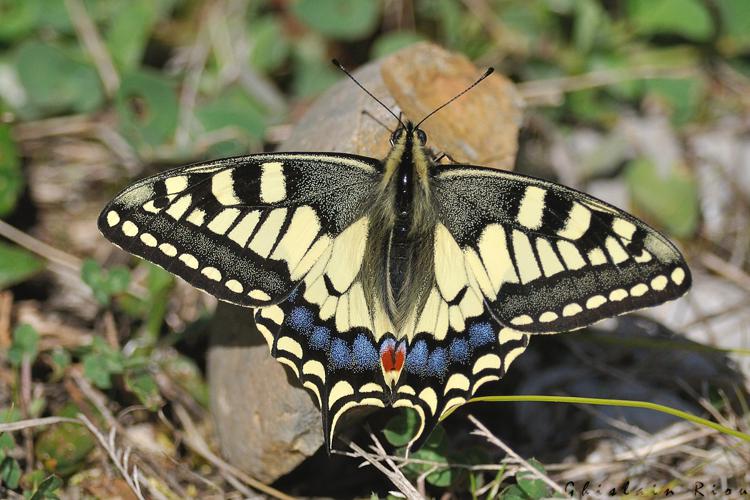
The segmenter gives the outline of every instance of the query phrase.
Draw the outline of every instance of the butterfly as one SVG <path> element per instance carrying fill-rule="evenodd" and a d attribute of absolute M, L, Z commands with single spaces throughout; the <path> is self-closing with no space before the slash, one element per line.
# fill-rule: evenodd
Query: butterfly
<path fill-rule="evenodd" d="M 419 415 L 419 428 L 409 444 L 412 450 L 422 445 L 442 415 L 467 401 L 483 384 L 501 378 L 515 358 L 526 349 L 531 335 L 576 330 L 602 319 L 677 298 L 689 289 L 692 277 L 683 257 L 668 239 L 633 216 L 587 194 L 542 179 L 476 166 L 438 163 L 426 146 L 427 138 L 419 123 L 406 122 L 394 114 L 400 125 L 391 135 L 391 150 L 383 160 L 344 153 L 286 152 L 248 155 L 183 166 L 142 179 L 125 188 L 103 210 L 97 222 L 101 232 L 116 245 L 162 267 L 221 300 L 252 309 L 258 331 L 266 338 L 271 354 L 290 369 L 321 407 L 325 446 L 329 451 L 342 414 L 359 406 L 411 408 Z M 452 101 L 490 74 L 490 69 L 483 76 Z"/>

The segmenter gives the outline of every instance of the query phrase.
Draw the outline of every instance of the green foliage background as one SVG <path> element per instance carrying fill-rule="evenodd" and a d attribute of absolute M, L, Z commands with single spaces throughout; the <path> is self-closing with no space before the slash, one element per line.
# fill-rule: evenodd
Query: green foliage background
<path fill-rule="evenodd" d="M 372 0 L 0 0 L 0 219 L 17 219 L 26 185 L 28 163 L 18 131 L 26 127 L 79 116 L 110 121 L 140 165 L 174 165 L 206 158 L 258 151 L 273 144 L 277 127 L 290 123 L 311 100 L 343 76 L 328 62 L 335 56 L 352 67 L 426 39 L 468 56 L 480 66 L 492 65 L 518 83 L 557 79 L 565 86 L 562 101 L 531 109 L 564 133 L 581 126 L 608 132 L 622 115 L 656 105 L 665 112 L 677 134 L 712 123 L 736 107 L 741 97 L 716 90 L 717 71 L 730 71 L 741 79 L 750 78 L 750 1 L 741 0 L 425 0 L 380 2 Z M 30 325 L 19 325 L 1 361 L 16 374 L 25 356 L 34 366 L 44 365 L 43 382 L 55 383 L 76 364 L 93 385 L 117 399 L 113 383 L 148 408 L 158 408 L 164 397 L 154 380 L 154 372 L 172 369 L 199 403 L 206 405 L 205 387 L 192 359 L 156 355 L 164 345 L 165 304 L 174 282 L 157 268 L 141 267 L 148 277 L 140 294 L 132 292 L 130 271 L 122 266 L 106 270 L 91 259 L 82 265 L 81 275 L 102 310 L 115 307 L 137 325 L 138 347 L 125 352 L 99 338 L 78 349 L 50 349 L 39 359 L 39 336 Z M 695 178 L 688 164 L 656 166 L 648 156 L 624 160 L 605 155 L 581 167 L 583 178 L 612 177 L 622 179 L 638 212 L 671 235 L 689 242 L 699 233 L 701 216 Z M 53 498 L 62 484 L 55 478 L 81 471 L 95 442 L 73 425 L 40 434 L 35 462 L 23 478 L 11 435 L 0 435 L 0 478 L 5 486 L 28 497 Z M 0 240 L 0 289 L 11 289 L 36 278 L 48 262 L 13 243 Z M 427 475 L 426 482 L 436 487 L 473 492 L 489 479 L 480 474 L 455 474 L 449 469 Z M 471 452 L 456 454 L 439 431 L 423 453 L 425 460 L 446 461 L 447 457 L 478 463 L 483 458 Z M 505 493 L 507 498 L 541 498 L 549 493 L 545 485 L 524 475 Z M 403 445 L 413 423 L 397 421 L 386 436 L 396 446 Z M 25 417 L 70 413 L 70 408 L 54 408 L 40 400 Z M 21 419 L 13 395 L 1 417 L 6 421 Z M 67 455 L 48 443 L 76 442 Z M 406 473 L 414 479 L 427 469 L 413 465 Z M 118 172 L 113 191 L 127 181 L 127 172 Z M 594 74 L 602 83 L 575 85 L 577 76 L 590 83 Z M 166 346 L 178 341 L 168 336 Z"/>

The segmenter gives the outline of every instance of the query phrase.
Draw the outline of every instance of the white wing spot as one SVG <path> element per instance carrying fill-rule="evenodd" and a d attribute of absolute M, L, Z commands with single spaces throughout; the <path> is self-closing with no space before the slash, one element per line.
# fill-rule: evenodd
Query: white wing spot
<path fill-rule="evenodd" d="M 258 289 L 252 289 L 247 295 L 253 299 L 261 301 L 269 301 L 272 299 L 271 298 L 267 293 L 262 290 Z"/>
<path fill-rule="evenodd" d="M 192 198 L 190 194 L 185 194 L 177 199 L 177 201 L 173 203 L 167 208 L 166 213 L 172 217 L 176 220 L 179 220 L 187 211 L 189 209 L 192 202 Z"/>
<path fill-rule="evenodd" d="M 605 246 L 612 259 L 612 261 L 616 264 L 626 261 L 629 257 L 629 255 L 618 241 L 612 236 L 608 236 L 605 241 Z"/>
<path fill-rule="evenodd" d="M 179 260 L 185 264 L 188 267 L 192 269 L 198 269 L 199 263 L 197 259 L 192 255 L 188 253 L 184 253 L 180 255 Z"/>
<path fill-rule="evenodd" d="M 663 275 L 659 275 L 651 280 L 651 288 L 657 291 L 661 291 L 665 289 L 668 283 L 667 277 Z"/>
<path fill-rule="evenodd" d="M 537 238 L 536 243 L 537 251 L 541 262 L 543 271 L 545 276 L 549 277 L 564 271 L 564 267 L 555 253 L 550 242 L 543 238 Z"/>
<path fill-rule="evenodd" d="M 168 194 L 173 194 L 178 193 L 186 189 L 188 185 L 188 176 L 174 176 L 164 180 L 165 187 Z"/>
<path fill-rule="evenodd" d="M 201 269 L 201 274 L 214 281 L 220 281 L 222 277 L 220 271 L 214 267 L 209 266 Z"/>
<path fill-rule="evenodd" d="M 430 410 L 433 415 L 437 412 L 438 400 L 437 395 L 433 389 L 428 387 L 420 391 L 419 398 L 426 403 Z"/>
<path fill-rule="evenodd" d="M 110 227 L 112 227 L 116 225 L 120 222 L 120 217 L 118 213 L 114 211 L 109 211 L 106 218 L 107 222 Z"/>
<path fill-rule="evenodd" d="M 494 354 L 490 353 L 491 354 L 486 354 L 477 359 L 474 364 L 471 373 L 475 375 L 486 369 L 501 369 L 502 363 L 500 357 Z"/>
<path fill-rule="evenodd" d="M 628 293 L 625 289 L 619 288 L 621 289 L 616 289 L 609 293 L 609 300 L 615 302 L 617 302 L 623 300 L 628 297 Z"/>
<path fill-rule="evenodd" d="M 636 230 L 636 226 L 630 222 L 620 218 L 615 218 L 612 223 L 612 228 L 615 233 L 627 240 L 632 240 L 633 235 Z"/>
<path fill-rule="evenodd" d="M 558 315 L 554 312 L 552 311 L 547 311 L 543 313 L 539 316 L 539 321 L 543 323 L 547 323 L 552 322 L 558 319 Z"/>
<path fill-rule="evenodd" d="M 202 226 L 205 221 L 205 217 L 206 213 L 202 209 L 196 208 L 187 216 L 187 221 L 197 226 Z"/>
<path fill-rule="evenodd" d="M 226 281 L 225 285 L 228 289 L 238 294 L 243 292 L 243 288 L 242 284 L 238 281 L 233 279 Z"/>
<path fill-rule="evenodd" d="M 525 234 L 518 230 L 514 230 L 512 236 L 513 246 L 515 261 L 519 271 L 521 282 L 525 284 L 538 278 L 541 277 L 541 271 L 537 263 L 529 238 Z"/>
<path fill-rule="evenodd" d="M 175 247 L 172 245 L 168 243 L 161 243 L 163 244 L 159 245 L 159 249 L 166 255 L 170 257 L 174 257 L 177 255 L 177 251 Z"/>
<path fill-rule="evenodd" d="M 533 323 L 533 319 L 528 315 L 522 315 L 514 318 L 510 321 L 512 325 L 520 326 L 527 325 Z"/>
<path fill-rule="evenodd" d="M 260 219 L 260 211 L 251 211 L 244 216 L 234 227 L 228 234 L 228 238 L 244 248 L 249 238 Z"/>
<path fill-rule="evenodd" d="M 634 297 L 639 297 L 644 295 L 648 292 L 649 288 L 646 284 L 642 283 L 639 283 L 631 288 L 630 290 L 630 294 Z"/>
<path fill-rule="evenodd" d="M 582 307 L 576 303 L 570 303 L 565 306 L 562 311 L 562 315 L 565 317 L 569 317 L 577 315 L 583 311 Z"/>
<path fill-rule="evenodd" d="M 581 237 L 589 228 L 591 217 L 591 211 L 576 201 L 570 211 L 564 228 L 557 233 L 560 237 L 571 240 L 575 240 Z"/>
<path fill-rule="evenodd" d="M 642 254 L 634 259 L 637 263 L 646 263 L 652 260 L 652 255 L 648 252 L 649 251 L 643 250 Z"/>
<path fill-rule="evenodd" d="M 575 270 L 582 268 L 586 266 L 586 262 L 574 244 L 568 241 L 562 240 L 557 242 L 558 249 L 563 258 L 564 262 L 568 269 Z"/>
<path fill-rule="evenodd" d="M 470 386 L 470 382 L 468 378 L 464 375 L 460 373 L 455 373 L 451 375 L 446 383 L 444 390 L 444 395 L 450 391 L 454 389 L 458 389 L 464 391 L 468 391 Z"/>
<path fill-rule="evenodd" d="M 142 233 L 140 237 L 140 239 L 143 243 L 144 244 L 149 247 L 156 247 L 158 243 L 156 239 L 152 234 L 148 233 Z"/>
<path fill-rule="evenodd" d="M 603 251 L 599 248 L 595 248 L 588 252 L 588 258 L 592 265 L 601 265 L 607 263 L 607 259 Z"/>
<path fill-rule="evenodd" d="M 211 190 L 214 197 L 224 206 L 238 205 L 242 204 L 242 200 L 237 197 L 234 188 L 233 169 L 226 169 L 212 176 L 211 181 Z"/>
<path fill-rule="evenodd" d="M 589 309 L 595 309 L 599 307 L 607 302 L 607 300 L 604 296 L 600 295 L 596 295 L 589 298 L 586 303 L 586 307 Z"/>
<path fill-rule="evenodd" d="M 680 285 L 682 284 L 685 278 L 685 272 L 682 268 L 678 267 L 672 271 L 671 276 L 672 281 L 679 286 Z"/>
<path fill-rule="evenodd" d="M 520 203 L 517 219 L 520 224 L 530 229 L 537 229 L 542 226 L 542 221 L 545 205 L 545 201 L 546 190 L 535 186 L 528 186 Z"/>
<path fill-rule="evenodd" d="M 260 182 L 260 198 L 263 203 L 274 203 L 282 201 L 286 198 L 286 187 L 285 178 L 283 170 L 283 164 L 280 162 L 268 162 L 262 164 L 262 170 Z"/>
<path fill-rule="evenodd" d="M 287 210 L 286 207 L 272 210 L 255 235 L 249 245 L 250 249 L 262 257 L 267 258 L 277 239 L 282 226 L 286 217 Z"/>
<path fill-rule="evenodd" d="M 131 221 L 125 221 L 122 226 L 121 229 L 123 233 L 127 236 L 132 237 L 136 236 L 138 233 L 138 228 L 136 224 L 135 224 Z"/>
<path fill-rule="evenodd" d="M 215 233 L 223 235 L 235 221 L 240 214 L 240 210 L 233 208 L 228 209 L 224 209 L 208 223 L 207 228 Z"/>

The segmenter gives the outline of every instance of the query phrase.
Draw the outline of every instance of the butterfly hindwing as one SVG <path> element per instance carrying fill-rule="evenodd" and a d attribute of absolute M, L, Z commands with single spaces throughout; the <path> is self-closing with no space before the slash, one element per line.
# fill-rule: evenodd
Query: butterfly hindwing
<path fill-rule="evenodd" d="M 104 235 L 124 249 L 159 265 L 222 300 L 251 307 L 277 302 L 283 299 L 305 275 L 338 234 L 352 223 L 380 176 L 380 163 L 373 159 L 343 154 L 280 153 L 245 156 L 181 167 L 141 180 L 122 191 L 102 212 L 98 224 Z"/>
<path fill-rule="evenodd" d="M 679 297 L 690 287 L 690 273 L 679 251 L 662 235 L 628 214 L 588 195 L 556 184 L 517 174 L 469 166 L 452 166 L 443 169 L 433 178 L 440 219 L 460 245 L 467 272 L 477 284 L 488 303 L 492 314 L 503 325 L 529 333 L 550 333 L 576 329 L 610 316 L 657 304 Z"/>
<path fill-rule="evenodd" d="M 322 411 L 325 444 L 329 451 L 339 418 L 348 411 L 358 406 L 384 407 L 388 403 L 387 390 L 384 386 L 380 365 L 380 341 L 384 335 L 393 335 L 392 329 L 375 327 L 373 319 L 379 316 L 369 310 L 360 279 L 360 271 L 368 234 L 368 219 L 364 216 L 346 228 L 331 244 L 299 285 L 285 301 L 277 305 L 257 309 L 255 313 L 256 324 L 268 343 L 272 355 L 289 367 L 313 396 Z"/>

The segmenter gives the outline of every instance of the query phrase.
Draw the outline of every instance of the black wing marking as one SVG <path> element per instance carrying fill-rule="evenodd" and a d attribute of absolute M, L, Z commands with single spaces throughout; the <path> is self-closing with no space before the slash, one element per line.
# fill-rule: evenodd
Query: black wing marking
<path fill-rule="evenodd" d="M 461 247 L 467 272 L 476 283 L 488 302 L 493 316 L 505 326 L 531 333 L 552 333 L 580 328 L 604 318 L 675 299 L 687 291 L 691 283 L 690 272 L 680 252 L 661 234 L 633 216 L 581 192 L 539 179 L 485 168 L 459 165 L 441 168 L 434 177 L 434 191 L 440 219 Z"/>
<path fill-rule="evenodd" d="M 103 209 L 98 221 L 99 230 L 110 240 L 124 249 L 157 264 L 222 300 L 251 307 L 276 303 L 286 297 L 326 250 L 334 238 L 359 216 L 363 205 L 381 176 L 380 162 L 374 159 L 344 154 L 280 153 L 244 156 L 182 167 L 152 176 L 135 183 L 124 190 Z"/>

